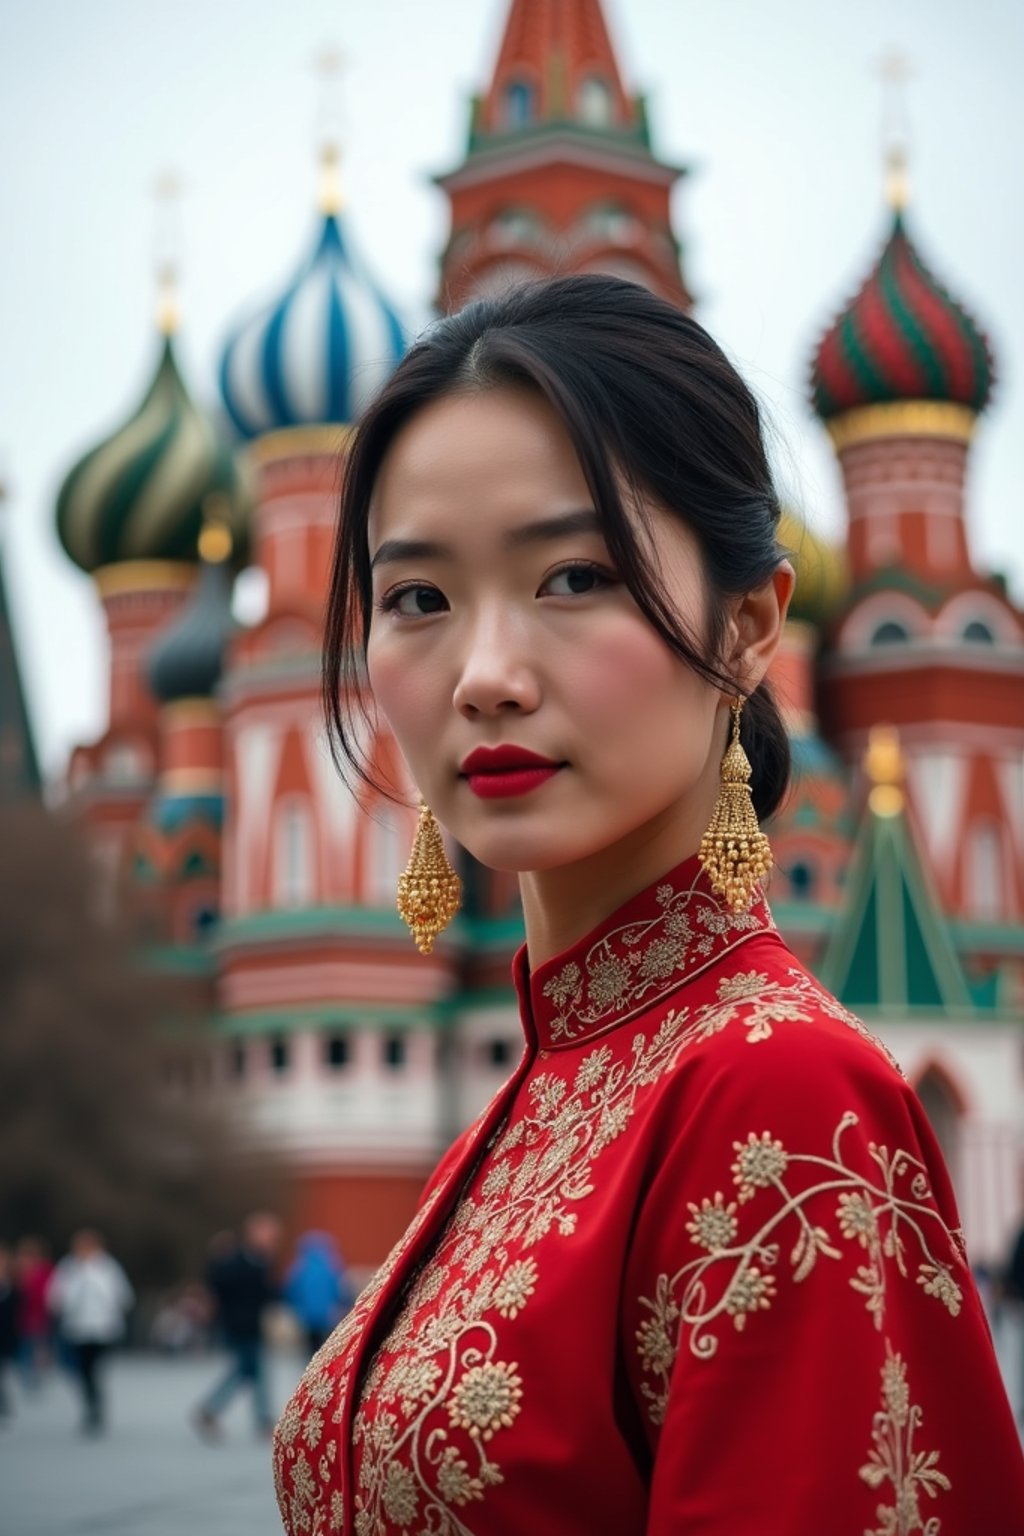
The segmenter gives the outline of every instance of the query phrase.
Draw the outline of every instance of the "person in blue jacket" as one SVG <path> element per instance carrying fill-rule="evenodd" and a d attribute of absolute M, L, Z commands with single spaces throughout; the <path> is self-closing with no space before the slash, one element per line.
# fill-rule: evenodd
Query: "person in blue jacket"
<path fill-rule="evenodd" d="M 284 1297 L 301 1323 L 310 1355 L 316 1352 L 354 1303 L 355 1293 L 335 1241 L 328 1233 L 310 1230 L 299 1238 L 297 1256 L 287 1273 L 283 1290 Z"/>

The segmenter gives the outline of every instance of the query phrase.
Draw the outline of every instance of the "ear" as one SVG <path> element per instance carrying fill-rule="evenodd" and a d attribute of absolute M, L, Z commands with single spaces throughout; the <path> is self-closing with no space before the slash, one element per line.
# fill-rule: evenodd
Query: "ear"
<path fill-rule="evenodd" d="M 734 600 L 729 626 L 730 642 L 728 662 L 745 692 L 752 693 L 766 674 L 781 640 L 787 612 L 795 585 L 795 572 L 789 560 L 783 560 L 765 583 Z"/>

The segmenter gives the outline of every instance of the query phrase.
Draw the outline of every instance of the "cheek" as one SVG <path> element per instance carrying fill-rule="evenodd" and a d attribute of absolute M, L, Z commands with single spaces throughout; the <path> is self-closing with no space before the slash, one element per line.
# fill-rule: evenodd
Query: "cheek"
<path fill-rule="evenodd" d="M 437 674 L 435 669 L 410 666 L 407 648 L 389 645 L 386 637 L 375 643 L 372 632 L 367 651 L 367 675 L 374 702 L 387 722 L 407 758 L 413 758 L 426 737 L 436 739 L 440 715 L 437 693 Z"/>
<path fill-rule="evenodd" d="M 588 637 L 587 644 L 580 648 L 567 675 L 566 701 L 584 730 L 590 720 L 610 746 L 620 745 L 632 753 L 640 746 L 638 736 L 647 741 L 659 736 L 663 742 L 679 733 L 693 733 L 699 722 L 713 715 L 713 691 L 673 655 L 646 622 L 625 614 L 620 622 Z"/>

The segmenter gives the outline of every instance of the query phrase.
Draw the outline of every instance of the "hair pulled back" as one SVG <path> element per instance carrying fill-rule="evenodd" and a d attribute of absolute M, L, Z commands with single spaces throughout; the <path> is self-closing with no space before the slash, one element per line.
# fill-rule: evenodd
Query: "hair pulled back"
<path fill-rule="evenodd" d="M 344 684 L 358 675 L 365 653 L 372 609 L 368 516 L 377 475 L 397 432 L 417 411 L 445 395 L 512 384 L 538 390 L 561 419 L 575 448 L 612 559 L 638 607 L 673 652 L 716 687 L 733 696 L 743 690 L 721 664 L 726 599 L 764 585 L 785 555 L 775 540 L 780 510 L 763 440 L 760 413 L 755 397 L 720 348 L 697 322 L 641 286 L 609 276 L 580 274 L 519 286 L 433 323 L 414 344 L 360 420 L 348 452 L 327 606 L 322 684 L 323 702 L 334 761 L 371 782 L 353 730 Z M 623 501 L 623 486 L 642 518 L 644 504 L 653 500 L 692 530 L 701 551 L 710 600 L 709 634 L 687 633 Z M 752 801 L 761 820 L 775 811 L 789 782 L 789 739 L 770 690 L 764 682 L 748 698 L 742 721 L 742 741 L 752 766 Z"/>

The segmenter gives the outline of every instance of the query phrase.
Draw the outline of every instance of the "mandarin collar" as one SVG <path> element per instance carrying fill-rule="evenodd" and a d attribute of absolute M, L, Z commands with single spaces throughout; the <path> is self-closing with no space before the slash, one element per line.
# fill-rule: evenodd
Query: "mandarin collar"
<path fill-rule="evenodd" d="M 530 971 L 525 944 L 516 954 L 513 973 L 528 1034 L 535 1033 L 538 1047 L 547 1050 L 575 1046 L 632 1019 L 700 974 L 733 948 L 760 932 L 774 929 L 774 922 L 760 886 L 748 911 L 734 914 L 712 891 L 697 855 L 693 855 L 625 903 L 574 945 Z"/>

